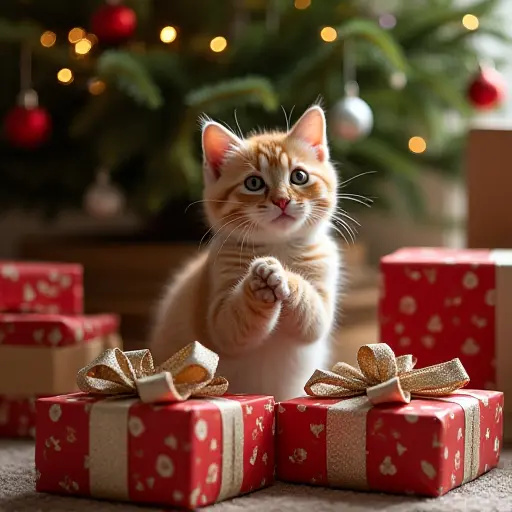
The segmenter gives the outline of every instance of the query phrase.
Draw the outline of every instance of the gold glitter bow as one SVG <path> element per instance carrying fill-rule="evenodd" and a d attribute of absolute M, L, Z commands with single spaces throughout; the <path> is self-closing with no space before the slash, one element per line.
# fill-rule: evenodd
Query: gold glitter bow
<path fill-rule="evenodd" d="M 154 367 L 152 355 L 148 349 L 123 352 L 117 348 L 107 350 L 92 362 L 77 373 L 77 384 L 80 390 L 84 392 L 108 395 L 138 395 L 142 401 L 148 403 L 184 401 L 191 397 L 221 396 L 228 390 L 228 381 L 223 377 L 215 377 L 219 356 L 196 341 L 183 348 L 158 367 Z"/>
<path fill-rule="evenodd" d="M 333 398 L 353 397 L 366 394 L 372 404 L 394 402 L 407 403 L 411 402 L 411 396 L 436 397 L 447 395 L 456 390 L 466 386 L 469 382 L 469 376 L 458 358 L 432 366 L 414 370 L 416 358 L 411 355 L 396 357 L 391 348 L 385 343 L 379 343 L 360 346 L 357 357 L 359 369 L 343 362 L 335 364 L 331 371 L 316 370 L 306 384 L 304 391 L 311 396 Z"/>

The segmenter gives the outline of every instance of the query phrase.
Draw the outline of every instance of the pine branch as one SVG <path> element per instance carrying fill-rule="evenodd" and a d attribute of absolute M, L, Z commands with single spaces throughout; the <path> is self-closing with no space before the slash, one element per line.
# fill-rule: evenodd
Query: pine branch
<path fill-rule="evenodd" d="M 265 110 L 274 111 L 278 108 L 279 102 L 277 95 L 269 80 L 259 77 L 248 77 L 241 79 L 234 79 L 219 83 L 215 85 L 202 87 L 191 92 L 185 97 L 185 104 L 195 112 L 207 112 L 223 110 L 236 106 L 240 107 L 249 104 L 260 104 Z"/>
<path fill-rule="evenodd" d="M 286 96 L 296 94 L 296 84 L 306 84 L 314 77 L 321 75 L 336 65 L 340 65 L 340 61 L 343 57 L 343 47 L 346 40 L 352 38 L 361 38 L 369 40 L 383 55 L 392 67 L 407 73 L 408 69 L 407 59 L 400 47 L 389 33 L 381 28 L 372 21 L 363 19 L 353 19 L 337 27 L 338 38 L 333 42 L 327 45 L 322 45 L 309 56 L 303 57 L 293 71 L 280 79 L 278 88 Z"/>
<path fill-rule="evenodd" d="M 116 85 L 129 96 L 139 103 L 151 109 L 157 109 L 162 106 L 164 100 L 160 91 L 143 65 L 131 54 L 124 51 L 110 50 L 104 52 L 98 59 L 97 68 L 98 76 L 108 84 L 112 85 Z"/>
<path fill-rule="evenodd" d="M 425 38 L 427 40 L 434 36 L 438 30 L 451 24 L 460 23 L 465 14 L 471 13 L 479 17 L 483 17 L 494 11 L 500 0 L 481 0 L 470 5 L 466 5 L 462 8 L 452 8 L 452 2 L 442 4 L 425 9 L 421 16 L 407 18 L 408 23 L 399 23 L 394 30 L 394 35 L 402 46 L 409 48 L 420 46 Z"/>

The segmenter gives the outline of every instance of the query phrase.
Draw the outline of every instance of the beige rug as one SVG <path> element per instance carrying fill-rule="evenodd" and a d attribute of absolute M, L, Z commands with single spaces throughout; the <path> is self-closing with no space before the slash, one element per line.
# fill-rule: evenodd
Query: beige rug
<path fill-rule="evenodd" d="M 490 472 L 477 480 L 455 490 L 442 498 L 432 499 L 420 499 L 408 497 L 366 493 L 358 493 L 318 488 L 280 484 L 262 491 L 228 501 L 206 509 L 216 512 L 302 512 L 308 510 L 312 512 L 354 511 L 410 512 L 512 512 L 512 450 L 508 449 L 502 458 L 501 467 Z M 33 489 L 33 443 L 24 441 L 4 441 L 0 442 L 0 512 L 70 512 L 79 511 L 99 512 L 122 511 L 129 512 L 154 511 L 159 509 L 73 498 L 69 498 L 35 493 Z"/>

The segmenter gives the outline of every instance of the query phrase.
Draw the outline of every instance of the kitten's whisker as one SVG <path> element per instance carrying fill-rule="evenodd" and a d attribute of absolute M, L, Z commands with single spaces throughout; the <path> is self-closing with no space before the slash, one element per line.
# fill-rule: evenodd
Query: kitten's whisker
<path fill-rule="evenodd" d="M 355 239 L 357 235 L 357 231 L 356 233 L 353 228 L 346 223 L 341 221 L 337 219 L 333 219 L 333 222 L 343 228 L 348 235 L 349 235 L 353 242 L 355 242 Z"/>
<path fill-rule="evenodd" d="M 224 246 L 227 241 L 236 230 L 246 225 L 246 224 L 251 222 L 250 220 L 246 220 L 244 221 L 243 221 L 234 228 L 224 240 L 219 249 L 217 252 L 214 262 L 214 267 L 216 263 L 218 258 L 218 257 Z"/>
<path fill-rule="evenodd" d="M 240 219 L 240 216 L 238 216 L 234 219 L 233 219 L 226 223 L 217 231 L 216 232 L 209 242 L 208 245 L 212 245 L 216 237 L 221 233 L 224 228 Z"/>
<path fill-rule="evenodd" d="M 237 112 L 235 108 L 234 112 L 234 116 L 236 125 L 237 126 L 239 135 L 242 140 L 244 139 L 244 136 L 238 121 L 237 116 Z"/>
<path fill-rule="evenodd" d="M 338 196 L 338 199 L 347 200 L 351 201 L 356 202 L 370 208 L 373 201 L 372 199 L 366 198 L 363 200 L 353 197 L 348 197 L 344 195 L 342 196 Z"/>
<path fill-rule="evenodd" d="M 349 183 L 356 179 L 365 175 L 372 174 L 376 173 L 376 171 L 366 171 L 368 172 L 364 172 L 352 177 L 344 181 L 339 184 L 339 188 L 343 188 Z"/>
<path fill-rule="evenodd" d="M 372 203 L 375 198 L 371 198 L 360 194 L 346 193 L 339 193 L 341 194 L 336 194 L 336 197 L 341 198 L 346 198 L 353 197 L 365 200 L 371 201 Z"/>
<path fill-rule="evenodd" d="M 336 232 L 340 234 L 347 244 L 348 245 L 350 245 L 350 243 L 343 232 L 334 225 L 332 223 L 331 226 Z"/>
<path fill-rule="evenodd" d="M 252 226 L 254 224 L 251 220 L 250 223 L 247 228 L 244 228 L 242 241 L 240 249 L 240 267 L 242 267 L 242 256 L 244 244 L 246 238 L 249 234 Z"/>
<path fill-rule="evenodd" d="M 239 214 L 237 213 L 232 213 L 228 215 L 221 218 L 218 223 L 214 223 L 206 232 L 201 239 L 199 245 L 198 250 L 200 250 L 204 239 L 215 227 L 219 222 L 223 222 L 222 221 L 234 216 L 239 216 Z"/>
<path fill-rule="evenodd" d="M 244 204 L 243 202 L 237 201 L 216 200 L 214 199 L 201 199 L 203 200 L 198 200 L 191 203 L 187 206 L 184 212 L 185 213 L 187 212 L 190 207 L 196 204 L 208 202 L 222 203 L 229 204 Z"/>
<path fill-rule="evenodd" d="M 341 215 L 341 217 L 345 218 L 355 223 L 356 225 L 361 226 L 361 224 L 355 219 L 350 216 L 346 211 L 342 210 L 339 210 L 332 216 L 336 217 L 336 214 Z"/>

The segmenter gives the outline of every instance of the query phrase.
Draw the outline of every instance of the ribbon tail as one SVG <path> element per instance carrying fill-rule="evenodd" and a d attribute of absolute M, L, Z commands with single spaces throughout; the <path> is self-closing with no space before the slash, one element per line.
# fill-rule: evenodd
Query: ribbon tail
<path fill-rule="evenodd" d="M 400 376 L 401 384 L 403 389 L 411 392 L 415 396 L 430 396 L 434 397 L 447 395 L 467 385 L 470 380 L 468 375 L 464 367 L 458 358 L 432 366 L 415 370 Z"/>
<path fill-rule="evenodd" d="M 198 391 L 191 394 L 191 396 L 200 397 L 219 397 L 223 395 L 227 392 L 229 384 L 226 378 L 222 377 L 216 377 L 206 386 Z"/>
<path fill-rule="evenodd" d="M 346 377 L 334 372 L 321 370 L 317 369 L 307 382 L 304 388 L 306 394 L 311 396 L 340 398 L 357 396 L 363 394 L 367 385 L 359 380 L 354 379 L 350 376 Z"/>
<path fill-rule="evenodd" d="M 384 382 L 371 387 L 366 390 L 369 401 L 374 405 L 382 403 L 409 403 L 411 400 L 411 393 L 402 389 L 399 377 L 395 377 Z"/>
<path fill-rule="evenodd" d="M 180 394 L 176 388 L 173 381 L 172 376 L 169 372 L 162 372 L 157 374 L 141 378 L 136 381 L 137 390 L 140 398 L 144 403 L 171 403 L 184 401 L 190 397 L 190 393 L 186 393 Z"/>

